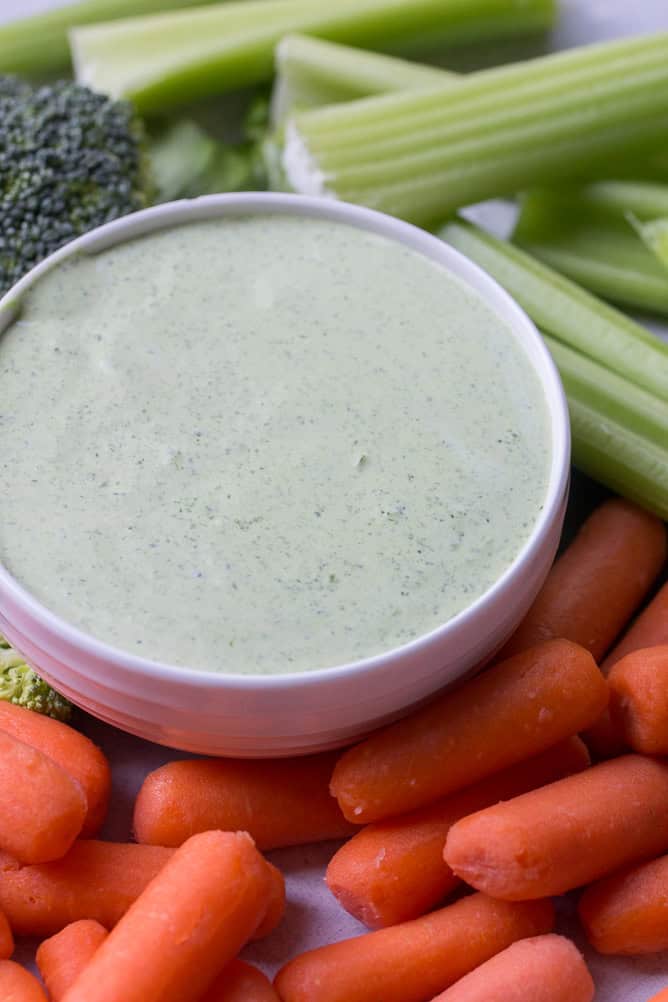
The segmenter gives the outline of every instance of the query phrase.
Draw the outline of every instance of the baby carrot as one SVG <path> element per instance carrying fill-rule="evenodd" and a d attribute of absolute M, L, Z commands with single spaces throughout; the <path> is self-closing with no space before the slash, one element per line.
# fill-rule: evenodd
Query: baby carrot
<path fill-rule="evenodd" d="M 481 891 L 506 900 L 523 900 L 558 894 L 595 880 L 630 862 L 652 857 L 668 849 L 668 764 L 636 755 L 628 755 L 599 765 L 503 803 L 485 809 L 459 821 L 449 831 L 444 852 L 446 862 L 458 876 Z"/>
<path fill-rule="evenodd" d="M 80 784 L 54 761 L 40 751 L 0 730 L 0 848 L 25 863 L 38 863 L 60 858 L 66 853 L 81 831 L 87 808 L 86 799 Z"/>
<path fill-rule="evenodd" d="M 347 819 L 359 822 L 375 821 L 420 807 L 547 749 L 596 720 L 607 703 L 607 685 L 589 652 L 566 640 L 550 640 L 497 665 L 402 720 L 378 732 L 343 754 L 334 770 L 331 787 Z"/>
<path fill-rule="evenodd" d="M 59 1002 L 93 956 L 108 934 L 104 927 L 94 920 L 82 920 L 71 924 L 54 936 L 42 942 L 37 950 L 36 959 L 39 970 L 52 1002 Z M 228 964 L 199 1002 L 279 1002 L 270 982 L 262 972 L 236 958 Z"/>
<path fill-rule="evenodd" d="M 109 929 L 113 927 L 154 877 L 174 855 L 174 848 L 79 839 L 62 859 L 42 865 L 23 866 L 6 854 L 0 854 L 0 908 L 4 909 L 14 931 L 20 935 L 45 937 L 53 935 L 69 924 L 82 919 L 94 919 Z M 281 872 L 266 862 L 270 886 L 266 914 L 252 938 L 257 939 L 269 934 L 282 918 L 285 908 L 285 885 Z"/>
<path fill-rule="evenodd" d="M 461 899 L 450 906 L 408 922 L 309 951 L 293 959 L 279 971 L 274 983 L 282 1002 L 380 1002 L 424 1002 L 515 941 L 550 931 L 555 919 L 550 901 L 514 903 L 496 901 L 484 895 L 475 894 Z"/>
<path fill-rule="evenodd" d="M 611 719 L 627 745 L 635 751 L 650 755 L 668 755 L 668 644 L 639 650 L 627 655 L 615 664 L 609 675 Z"/>
<path fill-rule="evenodd" d="M 601 669 L 604 675 L 608 675 L 616 663 L 628 654 L 644 648 L 668 644 L 668 582 L 657 593 L 601 664 Z M 585 738 L 588 745 L 598 758 L 608 758 L 622 753 L 627 748 L 618 728 L 612 720 L 607 708 L 596 723 L 586 731 Z"/>
<path fill-rule="evenodd" d="M 668 987 L 666 987 L 657 994 L 652 997 L 648 1002 L 668 1002 Z"/>
<path fill-rule="evenodd" d="M 590 651 L 596 660 L 600 660 L 640 603 L 658 574 L 666 557 L 666 531 L 660 519 L 628 501 L 616 498 L 605 502 L 587 519 L 573 542 L 556 561 L 534 603 L 502 651 L 499 657 L 508 657 L 551 637 L 563 637 L 578 643 Z"/>
<path fill-rule="evenodd" d="M 14 951 L 14 943 L 13 934 L 7 918 L 4 913 L 0 911 L 0 959 L 9 959 Z"/>
<path fill-rule="evenodd" d="M 615 664 L 623 657 L 636 650 L 644 648 L 668 644 L 668 583 L 665 583 L 659 590 L 652 600 L 638 616 L 620 640 L 601 663 L 601 670 L 607 675 Z"/>
<path fill-rule="evenodd" d="M 147 776 L 137 798 L 134 815 L 134 830 L 138 841 L 156 845 L 177 846 L 193 834 L 214 829 L 247 831 L 262 850 L 343 837 L 356 829 L 344 819 L 335 800 L 330 796 L 328 786 L 337 755 L 329 753 L 310 757 L 269 761 L 222 759 L 205 759 L 176 761 L 163 766 Z"/>
<path fill-rule="evenodd" d="M 364 827 L 338 850 L 330 861 L 326 878 L 328 886 L 346 910 L 371 928 L 386 927 L 424 914 L 460 883 L 443 859 L 443 848 L 449 829 L 457 820 L 482 808 L 551 782 L 589 766 L 589 757 L 585 746 L 579 738 L 571 737 L 530 760 L 513 766 L 470 787 L 418 810 Z"/>
<path fill-rule="evenodd" d="M 110 795 L 111 777 L 108 761 L 100 749 L 82 734 L 70 726 L 40 714 L 4 701 L 0 701 L 0 729 L 47 755 L 80 783 L 87 800 L 87 815 L 82 831 L 82 837 L 92 837 L 99 831 L 105 819 Z"/>
<path fill-rule="evenodd" d="M 169 1002 L 194 1002 L 204 994 L 226 963 L 233 959 L 256 929 L 266 912 L 270 880 L 266 864 L 247 834 L 212 831 L 193 836 L 181 846 L 112 930 L 64 997 L 63 1002 Z"/>
<path fill-rule="evenodd" d="M 658 952 L 668 949 L 668 855 L 658 859 L 621 870 L 587 888 L 580 899 L 578 911 L 588 939 L 599 953 L 634 955 Z"/>
<path fill-rule="evenodd" d="M 561 936 L 549 934 L 516 942 L 466 976 L 437 997 L 433 1002 L 551 1002 L 591 1002 L 594 997 L 594 984 L 582 956 L 572 942 Z"/>
<path fill-rule="evenodd" d="M 37 979 L 22 966 L 10 960 L 0 960 L 0 998 L 5 1002 L 47 1002 L 47 998 Z"/>
<path fill-rule="evenodd" d="M 63 859 L 41 865 L 21 866 L 8 855 L 0 859 L 0 905 L 16 934 L 42 937 L 51 936 L 78 919 L 95 919 L 108 929 L 112 927 L 174 854 L 174 850 L 168 848 L 87 840 L 76 841 Z"/>
<path fill-rule="evenodd" d="M 36 960 L 40 974 L 49 994 L 51 1002 L 59 1002 L 108 935 L 107 930 L 95 920 L 80 920 L 67 926 L 60 932 L 41 943 L 36 952 Z"/>
<path fill-rule="evenodd" d="M 262 972 L 241 960 L 235 959 L 228 964 L 205 995 L 201 998 L 200 1002 L 280 1002 L 278 997 L 271 983 Z"/>
<path fill-rule="evenodd" d="M 252 941 L 262 939 L 270 934 L 278 925 L 284 916 L 286 905 L 286 896 L 285 881 L 281 872 L 274 866 L 267 862 L 266 864 L 268 871 L 270 885 L 268 893 L 266 913 L 251 938 Z"/>

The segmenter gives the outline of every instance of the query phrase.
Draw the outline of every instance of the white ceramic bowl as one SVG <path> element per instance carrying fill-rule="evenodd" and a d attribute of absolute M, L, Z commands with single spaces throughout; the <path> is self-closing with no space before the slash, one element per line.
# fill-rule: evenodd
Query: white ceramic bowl
<path fill-rule="evenodd" d="M 397 717 L 490 656 L 511 633 L 541 586 L 556 552 L 565 510 L 570 454 L 569 423 L 564 395 L 555 367 L 535 327 L 511 298 L 482 270 L 440 240 L 415 227 L 370 210 L 338 202 L 287 195 L 257 193 L 213 196 L 163 205 L 114 221 L 72 242 L 28 273 L 0 303 L 0 332 L 13 319 L 18 298 L 42 273 L 72 255 L 98 251 L 142 234 L 192 220 L 260 212 L 338 220 L 392 238 L 440 263 L 475 289 L 511 328 L 525 347 L 542 384 L 550 413 L 552 459 L 546 503 L 527 542 L 514 562 L 486 593 L 442 626 L 397 649 L 352 664 L 308 673 L 256 676 L 217 674 L 169 666 L 115 649 L 78 630 L 43 607 L 0 566 L 0 630 L 50 683 L 92 714 L 127 731 L 162 744 L 200 753 L 257 757 L 299 754 L 341 745 Z"/>

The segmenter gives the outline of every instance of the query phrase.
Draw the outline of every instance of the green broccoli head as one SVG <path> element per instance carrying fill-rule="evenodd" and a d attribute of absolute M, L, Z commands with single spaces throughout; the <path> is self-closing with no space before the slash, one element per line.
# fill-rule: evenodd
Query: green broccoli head
<path fill-rule="evenodd" d="M 66 723 L 71 718 L 73 707 L 69 701 L 58 693 L 46 682 L 25 662 L 20 654 L 10 646 L 4 637 L 0 634 L 0 699 L 45 715 Z"/>
<path fill-rule="evenodd" d="M 34 87 L 12 76 L 0 76 L 0 217 L 3 221 L 0 236 L 0 295 L 33 266 L 68 241 L 101 224 L 141 208 L 149 203 L 151 191 L 141 123 L 129 103 L 110 99 L 74 82 L 62 81 Z"/>

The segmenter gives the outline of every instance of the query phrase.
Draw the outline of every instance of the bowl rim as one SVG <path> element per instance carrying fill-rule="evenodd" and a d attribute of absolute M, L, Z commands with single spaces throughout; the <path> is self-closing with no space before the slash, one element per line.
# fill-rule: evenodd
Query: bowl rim
<path fill-rule="evenodd" d="M 363 679 L 377 670 L 421 652 L 438 643 L 449 632 L 480 616 L 520 574 L 559 514 L 568 488 L 570 465 L 570 426 L 566 399 L 556 366 L 537 328 L 513 298 L 484 270 L 438 237 L 411 224 L 372 209 L 335 200 L 284 193 L 253 192 L 212 195 L 160 204 L 105 224 L 68 243 L 34 267 L 0 299 L 0 335 L 16 319 L 23 294 L 48 271 L 76 254 L 93 254 L 149 233 L 201 220 L 232 216 L 266 214 L 325 219 L 342 222 L 392 239 L 429 257 L 473 289 L 517 337 L 538 377 L 545 396 L 550 428 L 550 469 L 543 504 L 530 533 L 512 561 L 490 587 L 449 620 L 401 645 L 358 660 L 324 668 L 266 674 L 247 674 L 186 667 L 137 655 L 97 638 L 53 612 L 19 583 L 0 561 L 0 602 L 7 597 L 21 612 L 48 629 L 49 634 L 77 649 L 79 654 L 93 658 L 89 671 L 98 662 L 164 682 L 186 684 L 190 687 L 248 691 L 312 687 L 344 677 L 352 681 Z"/>

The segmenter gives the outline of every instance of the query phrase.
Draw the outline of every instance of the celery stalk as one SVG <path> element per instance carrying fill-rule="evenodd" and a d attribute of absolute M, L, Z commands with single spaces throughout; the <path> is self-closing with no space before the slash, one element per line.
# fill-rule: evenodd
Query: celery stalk
<path fill-rule="evenodd" d="M 639 222 L 635 223 L 637 229 L 646 245 L 653 253 L 661 263 L 664 269 L 668 269 L 668 217 L 645 222 Z"/>
<path fill-rule="evenodd" d="M 632 180 L 611 180 L 593 182 L 578 189 L 576 194 L 578 205 L 602 215 L 625 220 L 630 214 L 641 220 L 649 220 L 664 216 L 668 217 L 668 185 L 655 182 Z"/>
<path fill-rule="evenodd" d="M 652 442 L 664 449 L 668 449 L 668 402 L 641 388 L 584 355 L 543 332 L 543 337 L 558 368 L 568 398 L 575 396 L 587 402 L 589 406 L 603 416 L 624 426 L 627 430 Z"/>
<path fill-rule="evenodd" d="M 570 392 L 568 400 L 572 437 L 572 457 L 574 465 L 587 474 L 622 495 L 652 511 L 664 519 L 668 519 L 668 450 L 625 427 L 622 423 L 599 413 L 584 397 Z"/>
<path fill-rule="evenodd" d="M 490 273 L 522 306 L 537 326 L 553 337 L 663 401 L 668 400 L 668 345 L 623 314 L 595 297 L 516 247 L 487 233 L 470 223 L 458 220 L 445 226 L 439 233 L 443 238 Z"/>
<path fill-rule="evenodd" d="M 528 252 L 596 294 L 620 304 L 668 315 L 668 271 L 644 241 L 650 241 L 652 224 L 638 221 L 634 227 L 628 217 L 632 205 L 645 212 L 651 208 L 643 185 L 627 185 L 637 197 L 629 201 L 628 208 L 622 209 L 613 193 L 627 186 L 620 182 L 604 186 L 595 185 L 579 190 L 536 190 L 525 196 L 513 241 Z M 651 189 L 657 189 L 662 194 L 661 186 L 651 184 Z M 664 189 L 668 203 L 668 188 Z"/>
<path fill-rule="evenodd" d="M 567 397 L 571 421 L 573 462 L 579 469 L 629 498 L 654 511 L 664 518 L 668 517 L 668 404 L 543 333 L 545 340 L 559 370 Z"/>
<path fill-rule="evenodd" d="M 549 27 L 554 17 L 554 0 L 450 0 L 339 0 L 334 4 L 323 4 L 315 0 L 247 0 L 241 3 L 228 3 L 198 10 L 136 18 L 76 29 L 70 35 L 73 60 L 79 81 L 113 96 L 131 98 L 141 112 L 152 111 L 265 80 L 273 75 L 273 48 L 285 34 L 298 31 L 376 49 L 428 48 L 440 44 L 462 44 Z"/>
<path fill-rule="evenodd" d="M 276 74 L 272 99 L 272 121 L 279 126 L 289 114 L 313 107 L 353 100 L 375 94 L 414 89 L 457 80 L 458 76 L 436 67 L 302 35 L 295 34 L 284 37 L 277 46 L 275 53 Z"/>
<path fill-rule="evenodd" d="M 0 73 L 13 73 L 41 76 L 67 70 L 70 65 L 70 52 L 67 35 L 68 30 L 76 26 L 159 12 L 207 3 L 213 0 L 80 0 L 46 12 L 14 20 L 0 26 Z"/>
<path fill-rule="evenodd" d="M 633 321 L 535 260 L 516 247 L 486 233 L 474 225 L 459 220 L 444 226 L 439 235 L 490 273 L 519 302 L 542 331 L 564 383 L 570 412 L 574 463 L 588 475 L 664 517 L 668 517 L 668 347 Z"/>
<path fill-rule="evenodd" d="M 296 191 L 336 197 L 372 206 L 426 225 L 450 214 L 455 208 L 490 197 L 513 193 L 559 175 L 573 176 L 606 164 L 614 155 L 659 147 L 668 121 L 668 33 L 650 36 L 594 45 L 472 74 L 454 87 L 450 84 L 406 93 L 384 95 L 298 114 L 287 124 L 284 160 L 286 175 Z"/>

